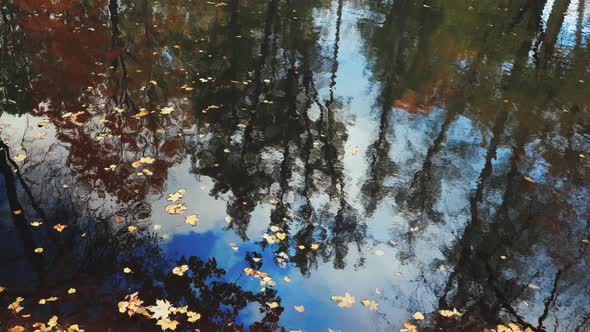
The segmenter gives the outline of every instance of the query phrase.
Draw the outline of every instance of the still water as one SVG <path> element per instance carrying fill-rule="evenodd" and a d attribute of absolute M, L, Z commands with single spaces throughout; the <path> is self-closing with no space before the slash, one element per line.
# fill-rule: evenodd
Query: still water
<path fill-rule="evenodd" d="M 590 8 L 590 0 L 229 0 L 220 3 L 201 0 L 0 0 L 0 235 L 0 326 L 1 330 L 138 331 L 485 331 L 590 331 Z"/>

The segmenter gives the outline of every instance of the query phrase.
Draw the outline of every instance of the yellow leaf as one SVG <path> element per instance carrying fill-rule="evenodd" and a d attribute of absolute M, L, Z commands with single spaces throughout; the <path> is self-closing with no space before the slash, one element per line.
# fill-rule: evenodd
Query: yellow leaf
<path fill-rule="evenodd" d="M 414 319 L 417 320 L 424 320 L 425 318 L 423 314 L 424 313 L 419 312 L 415 312 L 413 316 Z"/>
<path fill-rule="evenodd" d="M 299 312 L 301 313 L 305 311 L 303 310 L 305 310 L 303 305 L 299 305 L 301 306 L 294 306 L 294 309 Z"/>
<path fill-rule="evenodd" d="M 411 323 L 407 321 L 408 322 L 404 322 L 404 324 L 403 324 L 406 329 L 407 332 L 417 332 L 417 327 Z"/>
<path fill-rule="evenodd" d="M 172 273 L 179 276 L 183 276 L 185 272 L 189 270 L 189 266 L 185 264 L 185 265 L 178 266 L 174 268 L 173 267 Z"/>
<path fill-rule="evenodd" d="M 164 332 L 166 329 L 175 330 L 177 326 L 179 323 L 178 321 L 169 319 L 170 318 L 164 318 L 159 320 L 158 321 L 156 325 L 162 326 L 161 327 Z"/>
<path fill-rule="evenodd" d="M 68 294 L 75 294 L 76 293 L 76 289 L 75 288 L 71 288 L 68 290 Z"/>
<path fill-rule="evenodd" d="M 137 119 L 139 119 L 139 118 L 147 116 L 149 113 L 146 109 L 142 108 L 140 108 L 138 113 L 133 116 L 134 117 Z"/>
<path fill-rule="evenodd" d="M 187 321 L 190 322 L 195 322 L 201 318 L 201 315 L 198 313 L 190 311 L 189 311 L 186 313 L 187 317 Z"/>
<path fill-rule="evenodd" d="M 14 159 L 12 160 L 17 161 L 21 161 L 25 159 L 27 157 L 26 154 L 18 154 L 12 158 Z"/>
<path fill-rule="evenodd" d="M 454 310 L 439 310 L 439 313 L 441 316 L 449 318 L 455 315 L 456 315 L 459 317 L 461 317 L 463 314 L 456 310 L 458 309 L 454 308 L 452 309 Z"/>
<path fill-rule="evenodd" d="M 314 244 L 310 244 L 312 245 L 310 246 L 312 250 L 316 250 L 318 249 L 320 245 L 316 243 L 312 243 Z"/>
<path fill-rule="evenodd" d="M 334 301 L 338 303 L 338 306 L 343 308 L 346 307 L 350 308 L 355 302 L 355 297 L 350 295 L 347 291 L 344 296 L 333 296 L 330 298 Z"/>
<path fill-rule="evenodd" d="M 291 282 L 291 278 L 287 276 L 286 276 L 283 278 L 285 282 L 290 283 Z"/>
<path fill-rule="evenodd" d="M 152 316 L 153 319 L 167 319 L 169 315 L 170 311 L 172 307 L 169 301 L 167 300 L 156 300 L 156 304 L 157 305 L 148 307 L 148 311 L 149 310 L 153 313 Z"/>
<path fill-rule="evenodd" d="M 38 227 L 44 223 L 37 221 L 33 221 L 35 222 L 31 222 L 30 225 L 34 227 Z"/>
<path fill-rule="evenodd" d="M 129 267 L 125 267 L 123 270 L 123 272 L 127 274 L 132 273 L 132 271 Z"/>
<path fill-rule="evenodd" d="M 175 202 L 178 201 L 182 199 L 183 195 L 186 191 L 185 189 L 180 189 L 176 192 L 168 195 L 167 201 Z"/>
<path fill-rule="evenodd" d="M 533 178 L 526 176 L 524 176 L 524 179 L 529 182 L 533 183 L 537 183 L 536 182 Z"/>
<path fill-rule="evenodd" d="M 186 210 L 187 210 L 187 208 L 185 204 L 181 203 L 177 204 L 175 204 L 169 205 L 165 207 L 165 211 L 170 214 L 180 214 Z"/>
<path fill-rule="evenodd" d="M 193 214 L 194 215 L 190 215 L 185 218 L 185 224 L 189 224 L 190 225 L 195 226 L 198 220 L 198 219 L 197 215 Z"/>
<path fill-rule="evenodd" d="M 279 305 L 278 303 L 273 301 L 274 302 L 266 302 L 266 305 L 271 309 L 277 308 Z"/>
<path fill-rule="evenodd" d="M 35 251 L 33 252 L 37 253 L 41 253 L 45 250 L 44 249 L 40 247 L 33 250 Z"/>
<path fill-rule="evenodd" d="M 173 107 L 163 107 L 160 111 L 161 114 L 166 115 L 171 113 L 175 110 L 174 109 Z"/>
<path fill-rule="evenodd" d="M 370 300 L 366 299 L 361 302 L 363 306 L 367 307 L 368 308 L 372 311 L 377 311 L 378 309 L 378 305 L 374 300 Z"/>
<path fill-rule="evenodd" d="M 68 225 L 57 224 L 52 227 L 59 232 L 62 232 L 67 226 Z"/>
<path fill-rule="evenodd" d="M 155 159 L 150 157 L 143 157 L 142 158 L 141 157 L 139 161 L 140 163 L 149 164 L 153 164 L 155 161 Z"/>

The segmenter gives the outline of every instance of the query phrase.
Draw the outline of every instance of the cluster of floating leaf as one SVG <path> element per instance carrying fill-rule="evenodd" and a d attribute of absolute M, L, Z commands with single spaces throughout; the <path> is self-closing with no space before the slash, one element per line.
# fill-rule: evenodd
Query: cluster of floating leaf
<path fill-rule="evenodd" d="M 186 189 L 181 189 L 171 194 L 169 194 L 167 200 L 177 204 L 170 204 L 165 207 L 165 211 L 169 214 L 175 215 L 179 215 L 185 212 L 188 208 L 185 203 L 178 201 L 182 200 L 184 194 L 186 193 Z M 191 214 L 186 216 L 184 220 L 185 224 L 191 225 L 192 226 L 196 226 L 199 217 L 195 214 Z"/>
<path fill-rule="evenodd" d="M 46 323 L 40 322 L 34 322 L 32 325 L 34 332 L 50 332 L 56 330 L 58 331 L 75 332 L 85 331 L 80 328 L 78 324 L 72 324 L 67 326 L 59 325 L 58 322 L 58 316 L 52 316 Z M 20 313 L 24 310 L 23 302 L 24 304 L 25 298 L 18 296 L 13 302 L 8 305 L 7 309 L 11 311 L 14 315 L 19 314 L 23 318 L 28 318 L 32 315 Z M 49 302 L 54 302 L 59 300 L 59 297 L 51 296 L 53 297 L 39 299 L 37 303 L 41 305 L 47 304 Z M 21 325 L 16 325 L 9 328 L 7 332 L 22 332 L 30 330 Z M 74 294 L 77 290 L 70 288 L 67 294 Z M 5 292 L 5 287 L 0 287 L 0 293 Z"/>
<path fill-rule="evenodd" d="M 125 300 L 118 303 L 119 312 L 126 314 L 130 317 L 137 314 L 156 320 L 156 325 L 160 326 L 163 331 L 170 329 L 171 330 L 175 330 L 180 323 L 179 319 L 183 319 L 190 323 L 194 323 L 202 317 L 199 313 L 189 310 L 187 306 L 177 307 L 173 307 L 171 303 L 167 300 L 156 300 L 155 305 L 147 306 L 142 305 L 144 303 L 139 297 L 138 292 L 126 295 Z"/>

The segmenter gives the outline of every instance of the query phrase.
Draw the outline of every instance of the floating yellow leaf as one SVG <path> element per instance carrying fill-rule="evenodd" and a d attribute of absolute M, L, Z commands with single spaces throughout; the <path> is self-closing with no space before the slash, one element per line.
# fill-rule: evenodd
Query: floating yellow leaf
<path fill-rule="evenodd" d="M 19 215 L 23 213 L 23 211 L 21 210 L 14 210 L 13 213 L 15 215 Z"/>
<path fill-rule="evenodd" d="M 187 321 L 190 322 L 195 322 L 201 318 L 201 315 L 198 313 L 190 311 L 187 311 L 186 316 L 187 314 Z"/>
<path fill-rule="evenodd" d="M 59 232 L 62 232 L 66 227 L 67 229 L 67 225 L 57 224 L 52 227 Z"/>
<path fill-rule="evenodd" d="M 168 194 L 168 196 L 167 200 L 171 202 L 176 202 L 182 199 L 183 194 L 187 191 L 183 189 L 181 189 L 176 192 L 171 194 Z"/>
<path fill-rule="evenodd" d="M 277 232 L 279 233 L 276 233 L 276 237 L 281 240 L 284 240 L 286 238 L 286 234 L 281 232 Z"/>
<path fill-rule="evenodd" d="M 37 221 L 33 221 L 35 222 L 31 222 L 30 225 L 34 227 L 38 227 L 44 223 Z"/>
<path fill-rule="evenodd" d="M 405 330 L 401 330 L 399 331 L 412 332 L 416 332 L 418 331 L 416 326 L 411 323 L 407 321 L 408 322 L 404 322 L 404 324 Z"/>
<path fill-rule="evenodd" d="M 14 159 L 12 160 L 17 161 L 21 161 L 25 159 L 27 157 L 26 154 L 18 154 L 12 158 Z"/>
<path fill-rule="evenodd" d="M 127 228 L 129 233 L 132 233 L 136 231 L 137 229 L 137 227 L 135 226 L 128 226 Z"/>
<path fill-rule="evenodd" d="M 305 311 L 305 309 L 303 305 L 297 306 L 298 305 L 294 306 L 294 309 L 299 312 L 301 313 Z"/>
<path fill-rule="evenodd" d="M 332 296 L 331 299 L 339 304 L 337 305 L 342 308 L 346 307 L 350 308 L 354 304 L 356 300 L 354 296 L 352 296 L 347 292 L 346 291 L 344 296 Z"/>
<path fill-rule="evenodd" d="M 125 267 L 123 270 L 123 272 L 127 274 L 132 273 L 132 271 L 129 267 Z"/>
<path fill-rule="evenodd" d="M 286 276 L 283 278 L 285 282 L 290 283 L 291 282 L 291 278 L 287 276 Z"/>
<path fill-rule="evenodd" d="M 273 301 L 274 302 L 266 302 L 266 305 L 271 309 L 277 308 L 279 305 L 278 303 Z"/>
<path fill-rule="evenodd" d="M 152 317 L 153 319 L 157 319 L 168 318 L 170 312 L 172 307 L 169 301 L 167 300 L 156 300 L 156 304 L 157 305 L 148 307 L 148 310 L 152 312 Z"/>
<path fill-rule="evenodd" d="M 526 176 L 524 176 L 524 179 L 529 182 L 533 183 L 537 183 L 536 182 L 533 178 Z"/>
<path fill-rule="evenodd" d="M 170 318 L 164 318 L 159 320 L 158 320 L 156 325 L 162 326 L 161 327 L 164 332 L 166 329 L 175 330 L 177 326 L 179 323 L 178 321 L 169 319 Z"/>
<path fill-rule="evenodd" d="M 458 309 L 454 308 L 452 309 L 454 310 L 439 310 L 439 313 L 441 316 L 449 318 L 456 315 L 456 316 L 461 317 L 463 314 L 456 310 Z"/>
<path fill-rule="evenodd" d="M 377 311 L 378 309 L 378 305 L 374 300 L 370 300 L 366 299 L 362 301 L 361 300 L 361 304 L 366 307 L 370 309 L 372 311 Z"/>
<path fill-rule="evenodd" d="M 187 208 L 185 204 L 181 203 L 177 204 L 175 204 L 169 205 L 165 207 L 165 211 L 170 214 L 180 214 L 186 210 L 187 210 Z"/>
<path fill-rule="evenodd" d="M 384 251 L 380 250 L 376 250 L 375 253 L 377 256 L 383 256 L 385 254 Z"/>
<path fill-rule="evenodd" d="M 139 119 L 139 118 L 147 116 L 149 113 L 145 108 L 141 108 L 138 113 L 133 116 L 134 118 Z"/>
<path fill-rule="evenodd" d="M 189 270 L 189 266 L 185 264 L 185 265 L 178 266 L 173 268 L 172 273 L 179 276 L 183 276 L 185 272 Z"/>
<path fill-rule="evenodd" d="M 45 250 L 44 249 L 40 247 L 33 250 L 35 251 L 33 252 L 37 253 L 41 253 Z"/>
<path fill-rule="evenodd" d="M 198 220 L 198 219 L 197 215 L 193 214 L 194 215 L 190 215 L 185 218 L 185 224 L 189 224 L 190 225 L 195 226 Z"/>
<path fill-rule="evenodd" d="M 425 318 L 426 317 L 422 314 L 424 313 L 419 312 L 415 312 L 413 316 L 414 319 L 417 320 L 424 320 Z"/>
<path fill-rule="evenodd" d="M 74 325 L 70 325 L 67 329 L 67 332 L 82 332 L 85 330 L 81 330 L 78 325 L 79 324 L 72 324 Z"/>
<path fill-rule="evenodd" d="M 140 158 L 139 162 L 145 164 L 153 164 L 155 161 L 155 159 L 150 157 L 144 157 Z"/>
<path fill-rule="evenodd" d="M 160 111 L 161 114 L 166 115 L 171 113 L 175 110 L 174 109 L 173 107 L 163 107 Z"/>
<path fill-rule="evenodd" d="M 71 288 L 68 290 L 68 294 L 75 294 L 76 293 L 76 289 L 75 288 Z"/>
<path fill-rule="evenodd" d="M 314 244 L 310 244 L 312 245 L 310 246 L 312 250 L 317 250 L 320 246 L 320 245 L 316 243 L 312 243 Z"/>

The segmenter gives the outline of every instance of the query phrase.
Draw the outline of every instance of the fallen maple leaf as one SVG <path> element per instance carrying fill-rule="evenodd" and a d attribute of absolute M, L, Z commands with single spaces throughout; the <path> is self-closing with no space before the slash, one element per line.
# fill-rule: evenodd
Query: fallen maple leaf
<path fill-rule="evenodd" d="M 175 110 L 174 109 L 173 107 L 163 107 L 160 111 L 161 114 L 166 115 L 171 113 Z"/>
<path fill-rule="evenodd" d="M 180 214 L 186 210 L 187 210 L 187 208 L 185 204 L 181 203 L 177 204 L 175 204 L 169 205 L 165 207 L 165 211 L 170 214 Z"/>
<path fill-rule="evenodd" d="M 370 300 L 366 299 L 361 302 L 361 304 L 364 306 L 368 308 L 372 311 L 377 311 L 378 309 L 378 305 L 374 300 Z"/>
<path fill-rule="evenodd" d="M 461 317 L 463 314 L 456 310 L 458 309 L 454 308 L 452 309 L 454 310 L 439 310 L 439 314 L 444 317 L 449 318 L 455 315 L 459 317 Z"/>
<path fill-rule="evenodd" d="M 169 301 L 167 300 L 156 300 L 156 304 L 157 305 L 148 307 L 148 310 L 152 312 L 153 313 L 152 318 L 157 319 L 168 318 L 170 312 L 172 307 Z"/>
<path fill-rule="evenodd" d="M 185 272 L 189 270 L 189 266 L 185 264 L 185 265 L 178 266 L 173 268 L 172 273 L 179 276 L 183 276 Z"/>
<path fill-rule="evenodd" d="M 167 200 L 170 201 L 175 202 L 180 200 L 181 198 L 182 200 L 183 194 L 187 191 L 184 189 L 180 189 L 176 192 L 168 195 L 168 196 Z"/>
<path fill-rule="evenodd" d="M 339 296 L 332 296 L 331 298 L 332 300 L 337 302 L 339 307 L 343 307 L 342 308 L 346 307 L 350 308 L 355 302 L 356 298 L 349 293 L 347 291 L 344 296 L 345 297 Z"/>
<path fill-rule="evenodd" d="M 190 311 L 186 311 L 188 312 L 186 314 L 188 318 L 187 319 L 188 322 L 195 322 L 201 318 L 201 315 L 198 313 Z"/>
<path fill-rule="evenodd" d="M 198 220 L 198 219 L 197 215 L 193 214 L 194 215 L 190 215 L 185 218 L 185 224 L 189 224 L 190 225 L 195 226 Z"/>
<path fill-rule="evenodd" d="M 301 306 L 294 306 L 294 309 L 299 312 L 301 313 L 305 311 L 303 310 L 305 310 L 303 305 L 299 305 Z"/>
<path fill-rule="evenodd" d="M 160 325 L 163 331 L 168 330 L 166 329 L 175 330 L 177 326 L 179 323 L 178 321 L 169 319 L 170 318 L 165 318 L 158 320 L 158 321 L 156 325 Z"/>
<path fill-rule="evenodd" d="M 67 225 L 57 224 L 52 227 L 59 232 L 62 232 L 66 227 L 67 229 Z"/>

